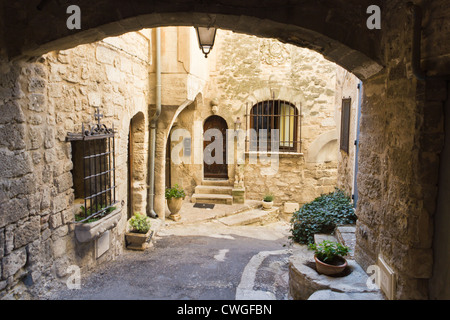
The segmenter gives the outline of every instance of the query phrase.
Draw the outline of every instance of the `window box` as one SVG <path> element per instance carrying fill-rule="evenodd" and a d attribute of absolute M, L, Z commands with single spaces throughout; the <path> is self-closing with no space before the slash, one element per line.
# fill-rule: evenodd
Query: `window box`
<path fill-rule="evenodd" d="M 74 230 L 76 238 L 80 243 L 84 243 L 89 242 L 98 238 L 105 232 L 115 227 L 118 223 L 121 217 L 121 213 L 122 209 L 119 207 L 106 216 L 99 220 L 94 222 L 89 223 L 85 223 L 75 222 Z"/>

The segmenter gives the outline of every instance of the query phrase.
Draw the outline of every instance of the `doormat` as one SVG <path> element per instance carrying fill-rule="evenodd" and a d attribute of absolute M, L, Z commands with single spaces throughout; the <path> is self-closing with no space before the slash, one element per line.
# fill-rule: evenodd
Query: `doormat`
<path fill-rule="evenodd" d="M 209 209 L 213 209 L 215 205 L 215 204 L 198 203 L 195 203 L 193 207 L 196 208 Z"/>

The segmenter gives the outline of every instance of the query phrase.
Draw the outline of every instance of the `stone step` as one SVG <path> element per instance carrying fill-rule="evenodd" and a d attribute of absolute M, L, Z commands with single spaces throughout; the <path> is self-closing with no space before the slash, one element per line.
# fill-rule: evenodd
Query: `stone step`
<path fill-rule="evenodd" d="M 315 244 L 317 244 L 321 243 L 326 240 L 328 241 L 337 242 L 338 242 L 337 238 L 332 235 L 328 234 L 314 234 L 314 240 Z"/>
<path fill-rule="evenodd" d="M 233 203 L 233 198 L 231 195 L 215 194 L 193 194 L 191 198 L 191 202 L 194 203 L 200 203 L 219 204 L 223 204 L 232 205 Z"/>
<path fill-rule="evenodd" d="M 349 247 L 349 252 L 346 258 L 350 259 L 354 259 L 354 253 L 356 242 L 355 231 L 356 229 L 354 225 L 347 225 L 343 226 L 340 226 L 335 229 L 334 235 L 326 234 L 315 234 L 314 239 L 316 244 L 320 243 L 325 240 L 328 240 L 334 242 L 338 242 L 345 246 Z"/>
<path fill-rule="evenodd" d="M 210 186 L 200 185 L 195 187 L 195 194 L 219 194 L 232 195 L 232 192 L 233 188 L 228 186 Z"/>
<path fill-rule="evenodd" d="M 220 222 L 228 226 L 233 226 L 256 225 L 264 225 L 276 221 L 278 218 L 278 207 L 274 207 L 269 210 L 258 209 L 254 209 L 246 211 L 219 219 Z"/>
<path fill-rule="evenodd" d="M 323 300 L 325 301 L 344 300 L 386 300 L 381 292 L 338 292 L 330 290 L 320 290 L 313 293 L 307 300 Z"/>
<path fill-rule="evenodd" d="M 203 179 L 201 185 L 204 186 L 228 186 L 228 187 L 232 186 L 232 185 L 228 179 Z"/>
<path fill-rule="evenodd" d="M 349 247 L 350 251 L 348 255 L 349 257 L 353 259 L 356 242 L 356 235 L 355 237 L 356 227 L 353 225 L 346 225 L 344 226 L 340 226 L 336 228 L 335 233 L 338 242 L 339 242 L 345 246 Z"/>

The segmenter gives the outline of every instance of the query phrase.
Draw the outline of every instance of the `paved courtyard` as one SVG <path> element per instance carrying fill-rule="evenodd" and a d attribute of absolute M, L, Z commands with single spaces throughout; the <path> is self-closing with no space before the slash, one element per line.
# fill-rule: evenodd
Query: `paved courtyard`
<path fill-rule="evenodd" d="M 127 251 L 115 261 L 106 263 L 90 275 L 82 275 L 81 288 L 70 290 L 66 288 L 50 295 L 47 299 L 120 300 L 134 299 L 158 300 L 232 300 L 253 299 L 284 300 L 288 299 L 288 261 L 290 254 L 289 223 L 281 221 L 264 226 L 227 226 L 214 219 L 207 221 L 192 223 L 169 223 L 157 233 L 151 248 L 144 252 Z"/>

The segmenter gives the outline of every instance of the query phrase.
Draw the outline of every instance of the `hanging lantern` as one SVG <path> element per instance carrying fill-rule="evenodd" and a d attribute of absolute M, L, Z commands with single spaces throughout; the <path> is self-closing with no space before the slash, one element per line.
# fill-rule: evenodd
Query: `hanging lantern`
<path fill-rule="evenodd" d="M 217 29 L 213 27 L 207 28 L 209 27 L 195 27 L 197 34 L 200 48 L 205 56 L 206 59 L 208 54 L 209 54 L 213 47 L 215 39 Z"/>

